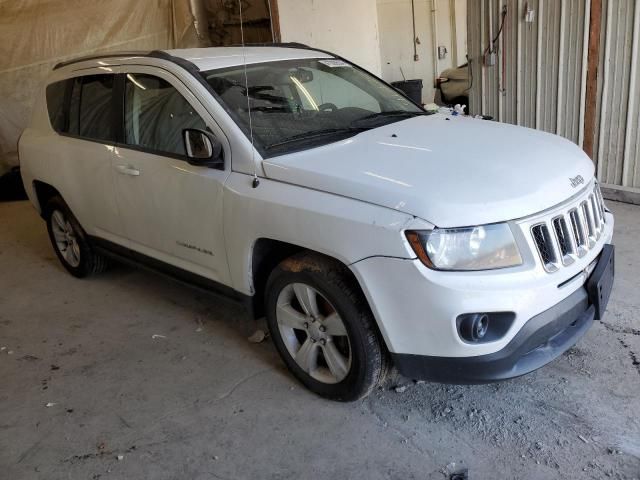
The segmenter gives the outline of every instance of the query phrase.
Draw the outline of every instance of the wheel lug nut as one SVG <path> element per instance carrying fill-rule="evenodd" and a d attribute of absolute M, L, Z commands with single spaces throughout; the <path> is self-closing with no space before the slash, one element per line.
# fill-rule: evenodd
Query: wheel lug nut
<path fill-rule="evenodd" d="M 326 327 L 324 326 L 320 326 L 319 329 L 320 332 L 326 332 Z"/>
<path fill-rule="evenodd" d="M 316 340 L 313 338 L 311 338 L 311 343 L 316 343 Z"/>
<path fill-rule="evenodd" d="M 322 346 L 326 345 L 326 341 L 325 339 L 321 339 L 320 341 L 321 345 L 324 345 Z"/>
<path fill-rule="evenodd" d="M 309 324 L 305 322 L 304 324 L 304 328 L 307 329 L 309 328 Z"/>

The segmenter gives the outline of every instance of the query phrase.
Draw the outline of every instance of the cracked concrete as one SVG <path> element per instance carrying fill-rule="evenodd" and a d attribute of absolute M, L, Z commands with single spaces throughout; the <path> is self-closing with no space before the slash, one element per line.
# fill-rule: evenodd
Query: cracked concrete
<path fill-rule="evenodd" d="M 406 381 L 407 389 L 398 394 L 388 385 L 361 402 L 346 405 L 323 400 L 302 389 L 286 371 L 269 341 L 253 345 L 246 340 L 255 327 L 235 304 L 207 296 L 153 274 L 121 266 L 90 280 L 75 280 L 60 267 L 47 240 L 44 224 L 26 202 L 0 203 L 0 349 L 0 406 L 0 477 L 14 479 L 133 479 L 222 479 L 287 478 L 440 479 L 467 467 L 471 479 L 506 478 L 541 479 L 640 478 L 640 371 L 637 364 L 640 347 L 639 329 L 640 207 L 609 202 L 616 215 L 617 280 L 605 321 L 595 323 L 582 341 L 546 368 L 510 382 L 477 386 L 450 386 Z"/>

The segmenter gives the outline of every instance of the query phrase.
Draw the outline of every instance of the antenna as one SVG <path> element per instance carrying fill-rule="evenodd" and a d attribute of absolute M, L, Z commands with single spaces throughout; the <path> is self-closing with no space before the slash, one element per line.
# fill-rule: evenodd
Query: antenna
<path fill-rule="evenodd" d="M 251 108 L 249 91 L 247 70 L 246 53 L 244 35 L 244 28 L 242 4 L 243 0 L 238 0 L 239 4 L 240 23 L 241 39 L 243 59 L 245 84 L 247 103 L 247 107 L 249 118 L 249 123 L 251 146 L 251 151 L 253 170 L 253 176 L 252 187 L 257 188 L 260 183 L 257 174 L 257 169 L 255 161 L 255 153 L 253 129 Z"/>

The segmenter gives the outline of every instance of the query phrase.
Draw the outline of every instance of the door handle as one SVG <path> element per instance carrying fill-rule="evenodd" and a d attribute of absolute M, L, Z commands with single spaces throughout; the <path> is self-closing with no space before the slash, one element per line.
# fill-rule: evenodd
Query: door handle
<path fill-rule="evenodd" d="M 132 176 L 139 176 L 141 171 L 131 166 L 125 165 L 117 165 L 116 168 L 117 171 L 122 174 Z"/>

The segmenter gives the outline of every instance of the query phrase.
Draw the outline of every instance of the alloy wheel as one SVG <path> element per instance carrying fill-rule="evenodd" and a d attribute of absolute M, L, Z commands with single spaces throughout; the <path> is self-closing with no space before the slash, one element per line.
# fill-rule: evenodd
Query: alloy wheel
<path fill-rule="evenodd" d="M 316 380 L 328 384 L 339 383 L 347 376 L 351 368 L 352 354 L 347 331 L 339 313 L 323 295 L 314 288 L 304 283 L 291 283 L 284 287 L 278 297 L 276 309 L 276 319 L 281 337 L 289 353 L 299 367 Z"/>
<path fill-rule="evenodd" d="M 74 268 L 80 266 L 80 249 L 75 232 L 71 224 L 62 211 L 58 210 L 54 210 L 51 216 L 51 225 L 56 247 L 67 263 Z"/>

